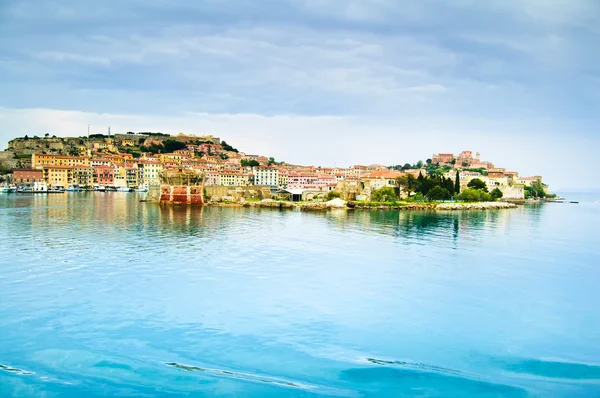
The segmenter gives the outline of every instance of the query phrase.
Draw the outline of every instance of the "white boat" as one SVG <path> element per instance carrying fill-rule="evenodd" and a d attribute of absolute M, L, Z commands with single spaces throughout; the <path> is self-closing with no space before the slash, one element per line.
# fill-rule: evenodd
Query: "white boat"
<path fill-rule="evenodd" d="M 32 188 L 32 192 L 35 193 L 46 193 L 48 192 L 48 188 L 46 183 L 44 182 L 34 182 Z"/>
<path fill-rule="evenodd" d="M 94 190 L 101 192 L 105 192 L 106 190 L 105 186 L 101 185 L 94 185 Z"/>
<path fill-rule="evenodd" d="M 71 184 L 73 185 L 68 185 L 66 189 L 67 192 L 82 192 L 83 189 L 77 184 Z"/>
<path fill-rule="evenodd" d="M 148 188 L 147 185 L 140 185 L 136 190 L 135 188 L 135 192 L 148 192 Z"/>
<path fill-rule="evenodd" d="M 10 191 L 10 187 L 6 186 L 0 186 L 0 193 L 9 193 Z"/>
<path fill-rule="evenodd" d="M 64 186 L 56 185 L 51 187 L 46 191 L 49 193 L 61 193 L 65 192 L 65 190 Z"/>
<path fill-rule="evenodd" d="M 119 187 L 117 187 L 116 191 L 119 192 L 131 192 L 130 188 L 121 186 Z"/>

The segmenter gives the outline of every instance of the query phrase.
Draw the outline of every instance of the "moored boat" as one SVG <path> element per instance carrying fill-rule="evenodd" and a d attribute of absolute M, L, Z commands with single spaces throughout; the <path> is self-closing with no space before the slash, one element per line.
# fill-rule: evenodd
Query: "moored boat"
<path fill-rule="evenodd" d="M 68 185 L 66 189 L 67 192 L 81 192 L 84 190 L 77 184 L 70 184 L 72 185 Z"/>

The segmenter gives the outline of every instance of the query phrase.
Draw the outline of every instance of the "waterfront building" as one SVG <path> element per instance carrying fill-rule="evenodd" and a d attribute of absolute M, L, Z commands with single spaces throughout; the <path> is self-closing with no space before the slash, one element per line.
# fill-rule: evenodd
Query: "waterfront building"
<path fill-rule="evenodd" d="M 73 166 L 63 166 L 43 165 L 42 168 L 43 174 L 43 178 L 47 185 L 51 187 L 60 186 L 66 186 L 72 183 L 73 179 Z"/>
<path fill-rule="evenodd" d="M 43 170 L 35 169 L 25 169 L 21 168 L 12 170 L 13 174 L 13 183 L 20 186 L 25 185 L 29 185 L 27 186 L 33 185 L 34 182 L 39 182 L 44 181 L 43 174 Z"/>
<path fill-rule="evenodd" d="M 268 186 L 276 188 L 278 186 L 279 178 L 279 172 L 277 169 L 270 167 L 255 167 L 254 170 L 255 181 L 255 185 Z"/>
<path fill-rule="evenodd" d="M 94 179 L 93 172 L 93 168 L 90 166 L 78 165 L 73 168 L 73 176 L 72 183 L 77 184 L 84 187 L 93 185 Z"/>
<path fill-rule="evenodd" d="M 110 166 L 99 166 L 94 168 L 94 184 L 103 185 L 110 185 L 110 186 L 114 185 L 114 168 Z"/>
<path fill-rule="evenodd" d="M 160 185 L 160 174 L 163 170 L 163 166 L 157 161 L 143 160 L 137 161 L 137 166 L 138 176 L 137 181 L 138 185 Z"/>

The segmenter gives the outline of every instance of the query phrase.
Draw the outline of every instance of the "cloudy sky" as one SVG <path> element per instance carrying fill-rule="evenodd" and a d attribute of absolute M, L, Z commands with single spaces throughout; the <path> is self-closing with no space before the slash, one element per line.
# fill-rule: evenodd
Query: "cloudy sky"
<path fill-rule="evenodd" d="M 9 139 L 27 134 L 84 135 L 90 123 L 93 132 L 138 131 L 213 133 L 247 152 L 263 154 L 293 163 L 345 166 L 370 163 L 396 164 L 425 159 L 435 152 L 480 151 L 483 158 L 524 175 L 542 174 L 554 189 L 600 189 L 600 183 L 591 164 L 600 145 L 600 2 L 596 0 L 412 0 L 102 0 L 0 0 L 0 147 L 4 148 Z"/>

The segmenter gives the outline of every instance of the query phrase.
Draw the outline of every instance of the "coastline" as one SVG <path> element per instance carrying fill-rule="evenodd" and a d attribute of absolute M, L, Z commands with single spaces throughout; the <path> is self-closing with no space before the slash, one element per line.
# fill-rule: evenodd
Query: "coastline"
<path fill-rule="evenodd" d="M 507 202 L 483 202 L 461 203 L 447 202 L 433 203 L 429 202 L 419 203 L 404 203 L 390 204 L 362 203 L 338 201 L 307 203 L 302 203 L 298 204 L 293 202 L 266 199 L 261 201 L 225 202 L 214 202 L 208 201 L 204 206 L 215 207 L 234 207 L 257 208 L 265 208 L 285 210 L 314 211 L 347 210 L 389 210 L 412 211 L 481 211 L 511 209 L 519 208 L 516 204 Z"/>

